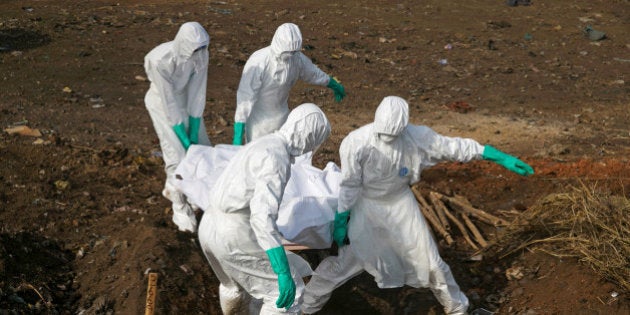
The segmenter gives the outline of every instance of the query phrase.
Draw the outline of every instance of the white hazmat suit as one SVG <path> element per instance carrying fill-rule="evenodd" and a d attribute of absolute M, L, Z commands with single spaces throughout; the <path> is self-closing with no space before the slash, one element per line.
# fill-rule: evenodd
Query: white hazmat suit
<path fill-rule="evenodd" d="M 192 209 L 186 201 L 186 197 L 174 188 L 174 172 L 180 161 L 184 158 L 186 150 L 191 143 L 210 145 L 202 117 L 205 106 L 207 81 L 207 74 L 209 54 L 207 48 L 210 39 L 204 28 L 198 22 L 187 22 L 181 26 L 174 40 L 158 45 L 145 56 L 144 68 L 151 83 L 145 98 L 145 105 L 150 115 L 157 135 L 159 139 L 165 165 L 166 179 L 163 195 L 172 202 L 173 220 L 180 230 L 194 232 L 198 226 Z M 178 126 L 182 132 L 178 133 Z"/>
<path fill-rule="evenodd" d="M 245 314 L 258 311 L 249 308 L 255 306 L 251 298 L 262 302 L 261 314 L 291 313 L 296 315 L 300 310 L 301 297 L 304 286 L 302 277 L 309 275 L 312 271 L 306 261 L 291 252 L 286 252 L 291 277 L 296 285 L 295 301 L 287 308 L 277 308 L 275 303 L 279 296 L 278 278 L 266 253 L 269 249 L 281 249 L 282 236 L 278 231 L 276 222 L 279 208 L 285 187 L 290 176 L 291 162 L 295 157 L 314 150 L 328 137 L 331 128 L 323 112 L 315 104 L 302 104 L 293 110 L 284 124 L 278 131 L 251 142 L 238 151 L 225 168 L 210 192 L 210 204 L 203 216 L 198 233 L 201 246 L 204 253 L 221 284 L 219 289 L 222 311 L 226 314 Z"/>
<path fill-rule="evenodd" d="M 348 225 L 348 237 L 351 244 L 340 247 L 338 256 L 327 257 L 316 269 L 305 290 L 303 308 L 304 313 L 313 313 L 320 310 L 331 296 L 333 290 L 364 270 L 371 274 L 380 288 L 392 288 L 407 285 L 414 287 L 429 287 L 448 314 L 465 314 L 469 302 L 457 285 L 448 266 L 439 255 L 437 246 L 409 186 L 419 181 L 421 171 L 442 161 L 468 161 L 481 158 L 484 147 L 472 139 L 454 138 L 440 135 L 425 126 L 408 125 L 409 114 L 407 102 L 401 98 L 389 96 L 383 99 L 376 112 L 375 121 L 352 132 L 343 140 L 340 149 L 342 176 L 338 208 L 339 213 L 351 210 Z"/>
<path fill-rule="evenodd" d="M 245 64 L 237 93 L 237 105 L 235 113 L 235 144 L 240 144 L 237 126 L 245 126 L 246 141 L 250 141 L 279 129 L 285 121 L 289 112 L 288 103 L 289 92 L 299 79 L 310 84 L 325 86 L 329 83 L 330 77 L 315 65 L 308 57 L 301 53 L 302 41 L 302 35 L 297 25 L 290 23 L 285 23 L 278 27 L 270 45 L 253 53 Z"/>

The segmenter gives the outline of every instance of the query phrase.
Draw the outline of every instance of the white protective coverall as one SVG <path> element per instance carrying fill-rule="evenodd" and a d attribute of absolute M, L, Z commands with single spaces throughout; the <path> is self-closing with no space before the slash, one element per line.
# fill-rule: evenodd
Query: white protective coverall
<path fill-rule="evenodd" d="M 145 98 L 145 104 L 153 123 L 157 135 L 159 139 L 165 165 L 166 179 L 163 195 L 172 202 L 173 220 L 180 230 L 195 231 L 197 226 L 196 218 L 192 209 L 186 201 L 186 197 L 175 189 L 173 174 L 180 161 L 184 158 L 186 151 L 173 129 L 175 125 L 184 124 L 188 131 L 189 117 L 194 117 L 201 120 L 198 133 L 198 144 L 211 145 L 202 119 L 206 101 L 207 73 L 209 56 L 207 48 L 201 48 L 208 45 L 210 39 L 208 34 L 198 22 L 187 22 L 181 26 L 174 40 L 158 45 L 145 56 L 144 68 L 151 83 Z"/>
<path fill-rule="evenodd" d="M 465 314 L 469 302 L 457 285 L 448 266 L 439 255 L 437 246 L 409 186 L 419 181 L 421 171 L 442 161 L 457 161 L 464 162 L 480 158 L 485 148 L 474 140 L 442 136 L 425 126 L 408 125 L 408 104 L 402 98 L 389 96 L 383 99 L 376 112 L 375 121 L 352 132 L 343 140 L 340 149 L 342 177 L 338 207 L 338 211 L 351 210 L 348 231 L 349 245 L 341 246 L 338 256 L 331 256 L 322 261 L 315 271 L 305 290 L 303 308 L 304 313 L 313 313 L 321 309 L 330 297 L 333 290 L 364 270 L 371 274 L 380 288 L 393 288 L 405 285 L 430 288 L 448 314 Z"/>
<path fill-rule="evenodd" d="M 329 75 L 321 70 L 306 56 L 300 51 L 302 46 L 302 35 L 297 25 L 290 23 L 285 23 L 278 27 L 270 45 L 253 53 L 245 64 L 237 93 L 237 105 L 235 113 L 235 123 L 245 123 L 245 134 L 248 142 L 259 137 L 273 132 L 279 129 L 285 121 L 289 112 L 288 103 L 289 92 L 299 79 L 310 84 L 325 86 L 329 83 Z"/>
<path fill-rule="evenodd" d="M 265 251 L 282 245 L 276 222 L 278 211 L 285 187 L 290 176 L 291 162 L 295 157 L 315 149 L 328 137 L 331 127 L 323 112 L 314 104 L 307 103 L 296 107 L 290 114 L 286 122 L 278 131 L 255 140 L 243 147 L 230 161 L 210 192 L 211 205 L 204 213 L 198 233 L 201 246 L 204 253 L 221 284 L 219 289 L 221 306 L 224 314 L 245 314 L 258 312 L 248 308 L 256 306 L 251 299 L 262 300 L 261 314 L 291 313 L 296 314 L 300 312 L 301 297 L 304 287 L 302 277 L 309 275 L 312 271 L 308 263 L 299 256 L 286 251 L 292 277 L 296 285 L 295 301 L 289 309 L 277 308 L 275 303 L 279 295 L 277 279 Z"/>

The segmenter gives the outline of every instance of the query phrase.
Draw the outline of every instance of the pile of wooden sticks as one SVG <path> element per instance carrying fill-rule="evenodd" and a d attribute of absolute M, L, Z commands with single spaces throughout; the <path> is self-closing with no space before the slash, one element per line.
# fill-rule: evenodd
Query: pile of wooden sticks
<path fill-rule="evenodd" d="M 422 213 L 433 229 L 435 233 L 442 237 L 449 247 L 454 241 L 452 234 L 451 222 L 460 232 L 467 243 L 475 250 L 483 249 L 488 246 L 488 242 L 479 229 L 473 222 L 471 218 L 488 224 L 496 227 L 509 225 L 507 221 L 476 208 L 471 205 L 466 198 L 459 196 L 450 197 L 433 191 L 429 193 L 428 197 L 429 201 L 423 197 L 419 190 L 415 186 L 411 188 L 419 203 Z"/>

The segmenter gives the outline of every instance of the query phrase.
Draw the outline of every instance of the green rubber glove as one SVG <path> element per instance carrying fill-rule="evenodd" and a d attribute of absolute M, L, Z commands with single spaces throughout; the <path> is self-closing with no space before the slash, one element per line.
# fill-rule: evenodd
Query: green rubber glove
<path fill-rule="evenodd" d="M 189 137 L 191 144 L 198 144 L 198 138 L 201 121 L 201 117 L 195 117 L 189 116 Z"/>
<path fill-rule="evenodd" d="M 296 287 L 291 275 L 287 257 L 283 247 L 279 247 L 273 248 L 266 251 L 271 263 L 272 269 L 278 276 L 279 296 L 276 302 L 276 307 L 289 309 L 295 300 Z"/>
<path fill-rule="evenodd" d="M 333 90 L 336 102 L 340 102 L 346 95 L 345 90 L 343 86 L 331 76 L 330 77 L 327 87 Z"/>
<path fill-rule="evenodd" d="M 185 149 L 187 151 L 191 143 L 186 131 L 185 127 L 183 123 L 178 124 L 172 127 L 174 131 Z"/>
<path fill-rule="evenodd" d="M 241 122 L 236 122 L 234 125 L 234 132 L 233 145 L 242 145 L 243 134 L 245 127 L 245 123 Z"/>
<path fill-rule="evenodd" d="M 482 154 L 483 159 L 492 161 L 506 168 L 511 171 L 524 176 L 535 174 L 533 168 L 524 162 L 519 159 L 515 157 L 502 152 L 493 147 L 489 145 L 485 145 L 483 155 Z"/>
<path fill-rule="evenodd" d="M 333 239 L 337 244 L 339 248 L 345 245 L 345 241 L 347 236 L 348 228 L 348 221 L 350 214 L 350 210 L 343 212 L 336 212 L 334 222 Z"/>

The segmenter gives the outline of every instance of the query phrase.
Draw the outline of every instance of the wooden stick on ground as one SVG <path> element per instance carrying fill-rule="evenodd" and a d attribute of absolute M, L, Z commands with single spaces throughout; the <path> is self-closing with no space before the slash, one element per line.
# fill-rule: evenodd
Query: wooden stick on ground
<path fill-rule="evenodd" d="M 464 222 L 470 231 L 472 232 L 473 236 L 479 245 L 483 248 L 487 247 L 488 245 L 487 241 L 485 240 L 483 236 L 478 229 L 470 219 L 467 213 L 460 213 L 461 218 L 462 217 Z"/>
<path fill-rule="evenodd" d="M 450 231 L 450 226 L 447 219 L 445 214 L 443 208 L 439 206 L 435 206 L 435 210 L 440 221 L 443 225 L 444 225 L 445 229 Z M 436 192 L 430 192 L 429 197 L 433 205 L 436 205 L 437 201 L 440 198 Z"/>
<path fill-rule="evenodd" d="M 146 302 L 145 311 L 145 315 L 153 315 L 155 310 L 155 304 L 157 293 L 157 287 L 158 273 L 151 272 L 148 276 L 148 282 Z"/>
<path fill-rule="evenodd" d="M 454 208 L 463 212 L 467 213 L 484 222 L 496 226 L 505 226 L 509 224 L 508 222 L 502 219 L 492 215 L 482 210 L 475 208 L 469 204 L 460 197 L 455 198 L 453 197 L 448 197 L 437 193 L 443 201 L 446 202 Z"/>
<path fill-rule="evenodd" d="M 414 194 L 416 198 L 422 207 L 431 208 L 427 201 L 425 199 L 421 194 L 419 190 L 414 186 L 411 187 L 412 191 Z"/>
<path fill-rule="evenodd" d="M 298 251 L 311 249 L 310 247 L 303 245 L 296 244 L 292 243 L 283 243 L 283 246 L 285 250 L 292 251 Z"/>
<path fill-rule="evenodd" d="M 433 227 L 444 239 L 447 245 L 450 246 L 454 241 L 452 237 L 448 231 L 446 231 L 440 223 L 438 219 L 435 217 L 429 212 L 430 210 L 424 207 L 420 207 L 422 212 L 425 217 Z"/>
<path fill-rule="evenodd" d="M 443 237 L 449 247 L 454 241 L 452 237 L 448 231 L 442 226 L 439 220 L 435 214 L 433 208 L 431 207 L 420 193 L 420 192 L 413 188 L 412 189 L 413 193 L 420 204 L 420 209 L 422 213 L 427 220 L 431 225 L 436 232 Z"/>
<path fill-rule="evenodd" d="M 434 208 L 429 205 L 426 205 L 421 208 L 422 211 L 425 216 L 429 216 L 432 220 L 436 222 L 440 229 L 446 231 L 446 230 L 438 218 Z M 421 200 L 426 204 L 426 200 L 421 196 L 420 195 Z"/>
<path fill-rule="evenodd" d="M 437 199 L 436 201 L 438 205 L 444 208 L 442 209 L 447 217 L 456 225 L 462 234 L 467 243 L 474 249 L 477 250 L 479 249 L 477 245 L 472 241 L 468 232 L 463 224 L 449 211 L 440 199 Z"/>

